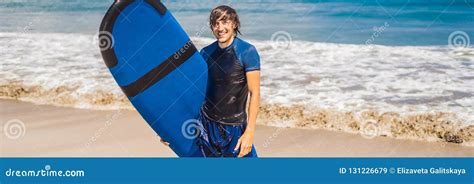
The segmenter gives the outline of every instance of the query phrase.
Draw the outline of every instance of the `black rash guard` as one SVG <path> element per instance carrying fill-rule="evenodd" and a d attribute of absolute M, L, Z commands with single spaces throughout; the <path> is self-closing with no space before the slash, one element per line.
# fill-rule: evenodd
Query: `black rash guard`
<path fill-rule="evenodd" d="M 201 50 L 201 54 L 205 60 L 208 66 L 208 83 L 206 95 L 206 99 L 202 107 L 203 114 L 208 118 L 219 123 L 231 125 L 239 125 L 246 122 L 247 116 L 245 109 L 248 95 L 248 90 L 246 72 L 257 70 L 260 70 L 260 58 L 257 51 L 254 46 L 244 41 L 237 37 L 235 37 L 231 45 L 225 48 L 219 48 L 217 41 L 206 47 Z"/>

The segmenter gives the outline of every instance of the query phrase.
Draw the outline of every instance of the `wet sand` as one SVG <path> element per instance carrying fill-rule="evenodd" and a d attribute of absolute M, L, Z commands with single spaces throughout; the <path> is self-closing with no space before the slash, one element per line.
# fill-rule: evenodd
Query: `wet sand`
<path fill-rule="evenodd" d="M 128 110 L 95 110 L 79 109 L 46 105 L 40 105 L 14 100 L 0 100 L 0 120 L 2 131 L 0 138 L 0 157 L 177 157 L 170 149 L 159 142 L 159 138 L 137 112 Z M 470 157 L 474 156 L 474 148 L 451 143 L 437 142 L 428 142 L 412 140 L 402 140 L 385 137 L 365 138 L 360 135 L 336 131 L 322 130 L 318 129 L 314 130 L 293 128 L 282 128 L 258 125 L 255 137 L 255 145 L 260 157 Z"/>

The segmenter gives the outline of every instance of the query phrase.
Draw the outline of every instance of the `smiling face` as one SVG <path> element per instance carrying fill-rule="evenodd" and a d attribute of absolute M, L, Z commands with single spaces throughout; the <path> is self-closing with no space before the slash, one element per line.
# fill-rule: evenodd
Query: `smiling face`
<path fill-rule="evenodd" d="M 239 33 L 240 23 L 239 18 L 235 10 L 230 7 L 225 5 L 221 5 L 213 9 L 211 12 L 209 19 L 210 26 L 213 33 L 218 42 L 220 47 L 225 47 L 231 44 L 235 36 Z"/>
<path fill-rule="evenodd" d="M 212 26 L 212 30 L 213 34 L 218 41 L 219 43 L 223 43 L 224 44 L 230 42 L 232 42 L 231 41 L 235 34 L 234 29 L 235 31 L 235 23 L 232 21 L 227 19 L 226 21 L 225 16 L 226 15 L 222 15 Z"/>

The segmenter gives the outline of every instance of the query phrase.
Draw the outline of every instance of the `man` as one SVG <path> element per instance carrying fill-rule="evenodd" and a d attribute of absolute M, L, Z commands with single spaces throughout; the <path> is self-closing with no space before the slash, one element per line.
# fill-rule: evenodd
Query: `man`
<path fill-rule="evenodd" d="M 209 18 L 210 27 L 214 36 L 218 40 L 201 50 L 201 54 L 205 60 L 208 66 L 208 84 L 207 88 L 206 99 L 202 107 L 199 119 L 202 124 L 202 128 L 197 141 L 206 157 L 258 157 L 253 144 L 257 114 L 259 109 L 260 93 L 260 65 L 259 56 L 254 46 L 237 37 L 239 33 L 240 24 L 239 17 L 234 9 L 228 6 L 223 5 L 217 7 L 212 10 Z M 249 93 L 250 97 L 248 116 L 245 110 Z"/>
<path fill-rule="evenodd" d="M 239 33 L 240 24 L 239 17 L 234 9 L 228 6 L 223 5 L 212 9 L 209 19 L 210 26 L 213 34 L 217 40 L 213 43 L 201 50 L 201 54 L 208 64 L 208 85 L 206 99 L 202 107 L 200 119 L 204 129 L 201 133 L 201 147 L 206 156 L 211 157 L 258 157 L 253 144 L 257 114 L 259 109 L 260 93 L 260 65 L 259 56 L 254 46 L 237 37 Z M 250 99 L 248 115 L 245 110 L 249 93 Z"/>

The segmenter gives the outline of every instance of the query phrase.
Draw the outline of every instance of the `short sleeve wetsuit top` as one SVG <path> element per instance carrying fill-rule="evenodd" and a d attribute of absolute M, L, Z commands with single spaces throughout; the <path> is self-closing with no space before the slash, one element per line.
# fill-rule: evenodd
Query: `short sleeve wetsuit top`
<path fill-rule="evenodd" d="M 260 58 L 255 47 L 237 37 L 235 37 L 231 45 L 225 48 L 220 48 L 217 41 L 206 47 L 201 50 L 201 54 L 205 60 L 208 66 L 208 83 L 206 95 L 206 99 L 202 107 L 202 113 L 209 119 L 223 124 L 232 125 L 239 125 L 246 123 L 247 117 L 245 109 L 249 92 L 247 84 L 246 72 L 260 70 Z"/>

